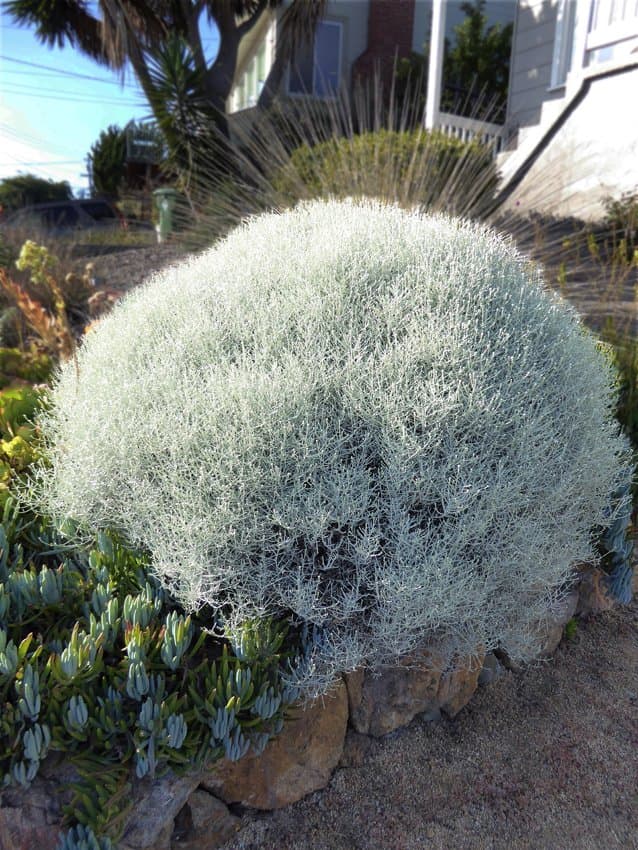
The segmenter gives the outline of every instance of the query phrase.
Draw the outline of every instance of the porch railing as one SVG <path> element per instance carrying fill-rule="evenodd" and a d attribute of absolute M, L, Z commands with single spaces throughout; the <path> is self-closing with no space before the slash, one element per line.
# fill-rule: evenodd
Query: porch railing
<path fill-rule="evenodd" d="M 448 135 L 465 142 L 477 140 L 484 144 L 492 147 L 494 158 L 505 147 L 505 128 L 501 125 L 444 112 L 437 112 L 435 128 Z"/>

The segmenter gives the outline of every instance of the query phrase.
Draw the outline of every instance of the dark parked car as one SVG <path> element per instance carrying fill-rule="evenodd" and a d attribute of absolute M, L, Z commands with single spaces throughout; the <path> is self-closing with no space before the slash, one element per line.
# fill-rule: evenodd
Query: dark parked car
<path fill-rule="evenodd" d="M 33 205 L 22 208 L 6 218 L 2 224 L 9 228 L 35 229 L 54 236 L 60 236 L 83 230 L 95 228 L 106 229 L 125 229 L 128 223 L 113 204 L 106 200 L 99 199 L 81 200 L 73 200 Z"/>

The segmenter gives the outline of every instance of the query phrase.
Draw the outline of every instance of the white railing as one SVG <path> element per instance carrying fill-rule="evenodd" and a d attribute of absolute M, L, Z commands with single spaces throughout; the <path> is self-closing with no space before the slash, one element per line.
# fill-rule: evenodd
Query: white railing
<path fill-rule="evenodd" d="M 469 142 L 475 139 L 486 145 L 492 146 L 494 157 L 502 150 L 505 144 L 505 128 L 501 125 L 460 116 L 444 112 L 438 112 L 435 121 L 435 127 L 442 132 L 465 142 Z"/>
<path fill-rule="evenodd" d="M 638 0 L 592 0 L 592 4 L 585 49 L 592 50 L 612 45 L 638 36 Z"/>

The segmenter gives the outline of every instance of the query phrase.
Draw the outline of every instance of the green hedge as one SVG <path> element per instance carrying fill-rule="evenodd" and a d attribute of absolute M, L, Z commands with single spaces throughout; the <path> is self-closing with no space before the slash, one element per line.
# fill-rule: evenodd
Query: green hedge
<path fill-rule="evenodd" d="M 273 188 L 281 195 L 285 204 L 303 198 L 365 196 L 406 203 L 417 203 L 430 208 L 469 215 L 480 214 L 489 208 L 497 182 L 497 173 L 491 149 L 477 142 L 466 143 L 437 131 L 429 132 L 419 130 L 404 132 L 381 130 L 348 138 L 332 139 L 313 146 L 305 144 L 293 151 L 289 162 L 272 175 Z"/>

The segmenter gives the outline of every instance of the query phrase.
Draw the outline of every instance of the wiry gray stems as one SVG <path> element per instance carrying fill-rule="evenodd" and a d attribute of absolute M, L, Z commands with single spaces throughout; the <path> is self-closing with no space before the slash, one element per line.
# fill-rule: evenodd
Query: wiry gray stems
<path fill-rule="evenodd" d="M 444 641 L 452 655 L 502 645 L 514 659 L 530 654 L 532 628 L 562 596 L 576 562 L 592 559 L 591 528 L 605 521 L 605 510 L 627 464 L 627 448 L 611 415 L 613 375 L 591 336 L 562 301 L 543 290 L 538 274 L 507 242 L 479 226 L 443 217 L 425 217 L 378 204 L 316 203 L 246 223 L 211 251 L 167 270 L 127 297 L 87 340 L 79 355 L 79 371 L 64 369 L 41 424 L 53 464 L 39 473 L 39 502 L 61 520 L 69 515 L 90 528 L 114 527 L 151 552 L 155 571 L 188 607 L 226 604 L 232 626 L 262 614 L 288 612 L 321 628 L 321 639 L 292 675 L 310 689 L 323 689 L 336 672 L 364 663 L 377 664 L 408 651 L 425 637 Z"/>

